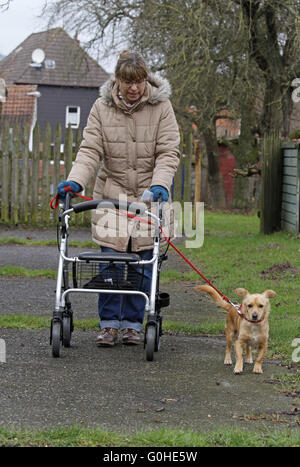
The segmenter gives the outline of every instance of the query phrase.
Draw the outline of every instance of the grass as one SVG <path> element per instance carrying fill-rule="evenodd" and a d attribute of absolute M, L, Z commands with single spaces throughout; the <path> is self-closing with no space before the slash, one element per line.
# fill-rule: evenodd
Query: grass
<path fill-rule="evenodd" d="M 300 397 L 300 372 L 295 372 L 297 373 L 283 375 L 278 378 L 278 390 L 281 392 L 289 393 L 289 394 L 293 393 L 299 397 Z"/>
<path fill-rule="evenodd" d="M 57 271 L 51 270 L 34 270 L 22 267 L 6 265 L 0 267 L 0 276 L 15 277 L 33 277 L 56 278 L 57 276 Z M 183 280 L 188 281 L 193 280 L 197 280 L 197 276 L 195 272 L 189 273 L 180 273 L 175 270 L 166 270 L 161 273 L 161 283 L 168 284 L 178 280 Z"/>
<path fill-rule="evenodd" d="M 13 277 L 27 277 L 32 278 L 39 277 L 52 278 L 56 278 L 57 276 L 57 272 L 52 270 L 34 270 L 23 268 L 25 267 L 14 266 L 6 265 L 8 266 L 4 266 L 0 267 L 0 276 Z"/>
<path fill-rule="evenodd" d="M 34 240 L 26 238 L 4 237 L 0 238 L 0 245 L 11 245 L 34 246 L 57 246 L 57 239 L 47 240 Z M 69 247 L 92 248 L 99 248 L 94 242 L 86 240 L 87 241 L 83 241 L 69 240 Z"/>
<path fill-rule="evenodd" d="M 267 430 L 254 432 L 243 429 L 225 428 L 209 432 L 198 432 L 189 430 L 185 431 L 172 429 L 163 429 L 140 432 L 130 435 L 126 435 L 107 431 L 96 428 L 86 428 L 78 426 L 70 426 L 72 427 L 44 430 L 36 430 L 32 431 L 26 430 L 20 431 L 16 431 L 0 428 L 0 444 L 3 446 L 16 446 L 65 447 L 151 447 L 262 447 L 282 446 L 283 447 L 300 447 L 300 435 L 299 431 L 286 430 L 278 431 Z"/>
<path fill-rule="evenodd" d="M 165 319 L 163 327 L 165 333 L 173 334 L 177 334 L 181 333 L 189 335 L 206 334 L 211 335 L 220 334 L 224 328 L 224 324 L 221 322 L 204 323 L 200 325 L 193 325 L 183 322 L 166 321 Z M 28 329 L 49 329 L 51 318 L 34 316 L 27 314 L 15 314 L 13 315 L 0 315 L 0 327 L 5 328 Z M 88 331 L 99 329 L 99 319 L 90 319 L 78 320 L 74 319 L 74 326 L 75 330 Z"/>
<path fill-rule="evenodd" d="M 198 280 L 198 276 L 197 273 L 193 272 L 181 272 L 174 270 L 168 269 L 170 270 L 166 270 L 162 271 L 160 278 L 162 284 L 169 284 L 175 281 L 194 281 Z"/>

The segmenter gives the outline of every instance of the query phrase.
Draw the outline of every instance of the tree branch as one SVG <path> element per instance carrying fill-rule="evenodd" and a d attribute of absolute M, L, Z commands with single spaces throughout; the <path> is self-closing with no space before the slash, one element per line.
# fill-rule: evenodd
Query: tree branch
<path fill-rule="evenodd" d="M 7 0 L 3 2 L 2 0 L 0 3 L 0 12 L 1 10 L 4 11 L 8 10 L 10 4 L 12 0 Z"/>
<path fill-rule="evenodd" d="M 250 177 L 256 175 L 261 175 L 261 170 L 257 168 L 256 164 L 251 166 L 249 166 L 244 169 L 234 169 L 232 174 L 231 172 L 230 175 L 232 178 L 236 178 L 239 176 L 246 177 Z"/>

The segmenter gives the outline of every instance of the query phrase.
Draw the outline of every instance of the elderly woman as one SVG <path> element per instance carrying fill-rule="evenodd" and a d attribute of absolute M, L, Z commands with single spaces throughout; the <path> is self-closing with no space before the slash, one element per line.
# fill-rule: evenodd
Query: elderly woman
<path fill-rule="evenodd" d="M 179 146 L 180 140 L 178 128 L 173 109 L 169 99 L 171 90 L 167 80 L 150 76 L 142 56 L 134 51 L 123 51 L 120 55 L 116 66 L 114 80 L 110 80 L 101 87 L 100 98 L 96 100 L 91 110 L 77 157 L 67 180 L 60 183 L 56 189 L 61 198 L 65 195 L 64 187 L 70 185 L 73 192 L 78 192 L 85 188 L 93 175 L 97 174 L 93 195 L 93 199 L 119 199 L 120 195 L 126 196 L 129 202 L 140 201 L 145 188 L 152 192 L 154 202 L 161 194 L 163 202 L 170 199 L 170 187 L 179 162 Z M 143 297 L 134 295 L 99 294 L 100 333 L 96 342 L 98 346 L 113 346 L 117 341 L 119 329 L 122 333 L 122 343 L 127 344 L 139 344 L 143 323 L 145 303 Z M 103 252 L 137 252 L 143 260 L 148 260 L 152 257 L 153 239 L 148 235 L 134 235 L 135 221 L 125 232 L 121 232 L 120 222 L 116 222 L 118 214 L 112 210 L 109 215 L 116 217 L 113 222 L 107 222 L 110 226 L 103 237 L 103 220 L 107 221 L 107 214 L 100 210 L 93 213 L 92 224 L 93 240 L 100 245 Z M 144 291 L 148 292 L 151 279 L 151 268 L 146 277 Z M 103 163 L 98 171 L 100 161 Z"/>

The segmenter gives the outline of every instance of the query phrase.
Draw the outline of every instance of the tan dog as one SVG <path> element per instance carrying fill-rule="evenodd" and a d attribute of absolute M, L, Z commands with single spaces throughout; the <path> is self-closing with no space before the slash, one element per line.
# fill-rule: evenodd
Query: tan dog
<path fill-rule="evenodd" d="M 268 317 L 270 312 L 270 305 L 269 298 L 276 298 L 276 293 L 272 290 L 267 290 L 261 294 L 251 294 L 246 290 L 242 288 L 236 289 L 235 293 L 243 299 L 240 312 L 232 305 L 224 300 L 215 289 L 207 285 L 202 285 L 195 288 L 198 290 L 208 293 L 214 302 L 228 312 L 227 314 L 225 331 L 226 337 L 226 353 L 224 363 L 226 365 L 231 365 L 231 347 L 235 336 L 238 336 L 235 343 L 236 363 L 233 373 L 238 374 L 243 371 L 243 347 L 246 343 L 246 363 L 253 363 L 251 346 L 258 346 L 258 355 L 253 369 L 253 373 L 263 373 L 262 368 L 262 362 L 268 345 L 269 329 Z"/>

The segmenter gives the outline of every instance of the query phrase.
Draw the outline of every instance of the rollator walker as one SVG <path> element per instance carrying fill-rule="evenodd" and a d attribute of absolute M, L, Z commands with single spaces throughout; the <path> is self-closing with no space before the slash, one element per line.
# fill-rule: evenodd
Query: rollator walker
<path fill-rule="evenodd" d="M 163 212 L 161 198 L 157 203 L 156 215 L 147 209 L 147 205 L 143 203 L 129 203 L 117 200 L 96 200 L 86 201 L 71 205 L 72 193 L 68 192 L 59 215 L 58 237 L 59 249 L 59 259 L 56 290 L 55 308 L 51 322 L 50 337 L 50 343 L 53 357 L 60 357 L 61 347 L 69 348 L 71 344 L 72 333 L 74 329 L 72 304 L 71 306 L 70 295 L 76 293 L 86 293 L 133 294 L 142 296 L 145 301 L 145 313 L 146 319 L 144 335 L 144 347 L 147 361 L 153 361 L 155 352 L 160 349 L 160 339 L 162 335 L 162 321 L 161 308 L 169 306 L 170 301 L 169 294 L 159 292 L 159 278 L 162 264 L 167 258 L 166 252 L 160 253 L 161 228 L 163 217 Z M 99 208 L 119 210 L 130 216 L 148 216 L 154 228 L 153 247 L 153 256 L 149 261 L 142 260 L 137 253 L 108 253 L 95 250 L 82 252 L 76 257 L 68 257 L 69 220 L 71 215 Z M 144 269 L 147 265 L 152 265 L 152 275 L 150 293 L 143 292 Z M 70 269 L 72 269 L 72 288 L 70 284 Z"/>

